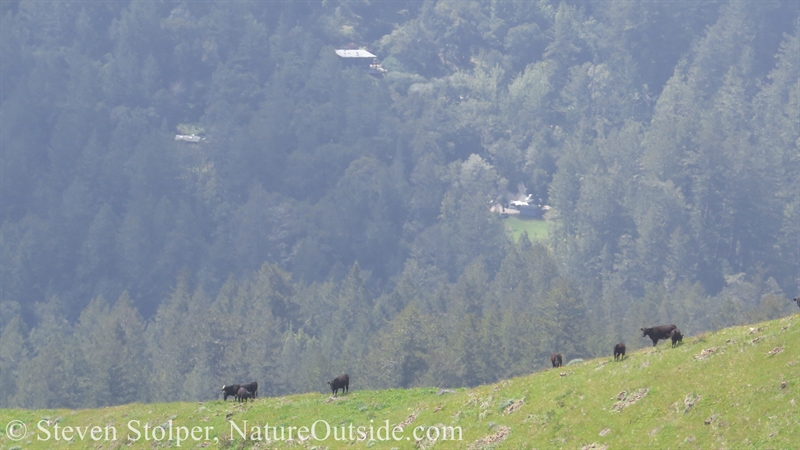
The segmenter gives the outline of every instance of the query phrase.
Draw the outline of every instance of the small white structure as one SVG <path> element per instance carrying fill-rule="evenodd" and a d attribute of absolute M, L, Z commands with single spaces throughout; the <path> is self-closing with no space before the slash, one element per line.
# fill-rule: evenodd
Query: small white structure
<path fill-rule="evenodd" d="M 386 73 L 386 69 L 382 68 L 376 56 L 364 49 L 339 49 L 334 51 L 347 65 L 362 67 L 366 68 L 371 75 L 382 75 Z"/>
<path fill-rule="evenodd" d="M 340 49 L 335 51 L 337 55 L 343 58 L 367 58 L 371 62 L 372 58 L 373 60 L 377 56 L 363 49 Z"/>
<path fill-rule="evenodd" d="M 193 143 L 197 143 L 201 142 L 205 140 L 205 137 L 198 136 L 193 134 L 189 135 L 183 135 L 179 134 L 175 136 L 174 140 L 179 141 L 183 141 Z"/>

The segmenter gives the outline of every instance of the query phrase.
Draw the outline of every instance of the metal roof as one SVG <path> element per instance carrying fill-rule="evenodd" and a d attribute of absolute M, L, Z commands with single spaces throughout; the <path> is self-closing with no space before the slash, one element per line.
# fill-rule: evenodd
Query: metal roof
<path fill-rule="evenodd" d="M 341 57 L 346 58 L 375 58 L 375 55 L 365 50 L 361 49 L 354 50 L 346 49 L 340 49 L 336 50 L 336 54 Z"/>

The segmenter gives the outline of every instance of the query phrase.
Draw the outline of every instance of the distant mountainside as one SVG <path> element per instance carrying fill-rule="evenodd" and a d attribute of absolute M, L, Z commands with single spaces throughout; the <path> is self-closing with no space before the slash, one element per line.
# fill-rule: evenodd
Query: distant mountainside
<path fill-rule="evenodd" d="M 361 380 L 351 379 L 351 393 L 335 397 L 317 392 L 283 397 L 261 398 L 245 404 L 218 401 L 128 405 L 90 410 L 0 410 L 0 448 L 128 448 L 128 438 L 136 439 L 129 448 L 151 448 L 157 444 L 194 448 L 210 446 L 222 448 L 286 448 L 300 445 L 304 448 L 449 448 L 492 449 L 546 448 L 597 449 L 642 448 L 796 448 L 800 434 L 800 315 L 684 338 L 684 343 L 674 348 L 668 343 L 630 353 L 619 363 L 610 356 L 588 360 L 476 388 L 452 390 L 429 388 L 359 391 Z M 11 439 L 26 428 L 27 436 L 19 440 Z"/>
<path fill-rule="evenodd" d="M 638 351 L 641 326 L 675 323 L 687 336 L 796 314 L 800 285 L 800 4 L 795 1 L 522 1 L 518 0 L 264 1 L 73 1 L 9 0 L 0 3 L 0 408 L 96 408 L 140 402 L 210 401 L 231 380 L 265 380 L 264 397 L 315 391 L 334 375 L 347 372 L 361 390 L 433 386 L 476 387 L 545 369 L 554 348 L 571 359 L 603 356 L 621 339 Z"/>

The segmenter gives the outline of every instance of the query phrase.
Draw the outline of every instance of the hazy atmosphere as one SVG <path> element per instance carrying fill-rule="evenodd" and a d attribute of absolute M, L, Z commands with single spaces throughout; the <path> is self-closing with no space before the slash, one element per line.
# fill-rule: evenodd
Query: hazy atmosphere
<path fill-rule="evenodd" d="M 355 389 L 474 386 L 542 370 L 555 350 L 568 360 L 606 355 L 621 340 L 632 350 L 652 344 L 639 328 L 674 323 L 688 336 L 731 325 L 777 318 L 799 311 L 791 299 L 800 296 L 800 7 L 796 1 L 548 1 L 540 0 L 53 1 L 0 1 L 0 399 L 0 407 L 79 408 L 138 402 L 215 399 L 222 384 L 259 379 L 261 396 L 329 390 L 325 382 L 346 371 Z"/>

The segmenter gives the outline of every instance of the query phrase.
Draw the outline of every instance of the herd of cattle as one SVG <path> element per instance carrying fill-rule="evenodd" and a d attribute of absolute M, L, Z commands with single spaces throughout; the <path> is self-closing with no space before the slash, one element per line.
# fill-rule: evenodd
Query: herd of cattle
<path fill-rule="evenodd" d="M 662 325 L 654 327 L 640 329 L 643 333 L 642 337 L 650 337 L 653 342 L 653 346 L 656 346 L 659 340 L 664 340 L 671 339 L 673 349 L 678 343 L 682 343 L 683 336 L 679 329 L 674 325 Z M 625 344 L 621 342 L 614 346 L 613 352 L 615 361 L 624 359 L 626 348 Z M 560 353 L 551 353 L 551 363 L 554 368 L 562 366 L 563 358 Z M 800 298 L 796 300 L 800 307 Z"/>
<path fill-rule="evenodd" d="M 640 328 L 643 333 L 642 337 L 650 337 L 653 342 L 653 346 L 656 346 L 659 340 L 671 339 L 673 348 L 682 340 L 682 335 L 679 329 L 674 325 L 663 325 L 649 328 Z M 223 400 L 227 400 L 227 396 L 233 396 L 236 401 L 245 402 L 249 399 L 253 399 L 257 398 L 258 382 L 254 382 L 243 384 L 222 385 Z M 340 389 L 344 395 L 349 392 L 349 374 L 344 374 L 335 378 L 327 383 L 331 390 L 333 396 L 337 396 Z M 624 343 L 617 343 L 614 348 L 614 361 L 624 359 L 626 347 Z M 561 367 L 563 364 L 563 358 L 561 354 L 556 352 L 551 354 L 551 362 L 553 367 Z M 795 299 L 798 303 L 800 306 L 800 300 Z"/>
<path fill-rule="evenodd" d="M 227 400 L 227 396 L 233 396 L 236 401 L 243 402 L 241 401 L 247 402 L 247 399 L 253 399 L 257 398 L 258 384 L 256 381 L 244 384 L 223 385 L 222 389 L 223 395 L 223 400 Z"/>
<path fill-rule="evenodd" d="M 257 398 L 258 384 L 255 380 L 253 382 L 242 384 L 222 385 L 223 401 L 226 401 L 229 396 L 231 396 L 237 401 L 246 403 L 248 399 L 253 399 Z M 344 394 L 349 391 L 349 374 L 344 374 L 337 377 L 333 380 L 327 383 L 330 387 L 334 396 L 338 394 L 340 388 Z"/>
<path fill-rule="evenodd" d="M 655 347 L 659 340 L 664 340 L 671 339 L 673 349 L 678 343 L 682 343 L 683 336 L 679 329 L 674 325 L 663 325 L 659 326 L 640 329 L 643 333 L 642 337 L 650 337 Z M 625 355 L 625 343 L 617 343 L 614 348 L 614 360 L 622 360 Z M 561 367 L 563 359 L 561 353 L 551 353 L 551 362 L 553 367 Z M 791 300 L 800 307 L 800 297 Z"/>
<path fill-rule="evenodd" d="M 640 329 L 643 333 L 642 337 L 650 337 L 655 347 L 659 340 L 671 340 L 673 349 L 678 343 L 682 343 L 683 336 L 679 329 L 674 325 L 663 325 L 654 327 Z M 223 395 L 223 400 L 227 400 L 227 396 L 233 396 L 235 400 L 247 402 L 247 399 L 253 399 L 257 397 L 258 383 L 254 381 L 250 383 L 242 384 L 223 385 L 222 389 Z M 349 374 L 344 374 L 335 378 L 327 383 L 332 391 L 332 395 L 336 396 L 340 388 L 343 394 L 349 393 Z M 615 361 L 624 359 L 626 349 L 625 344 L 620 342 L 614 346 L 613 352 Z M 551 354 L 551 361 L 553 368 L 563 366 L 563 358 L 561 354 L 556 352 Z M 800 297 L 792 300 L 800 307 Z"/>

